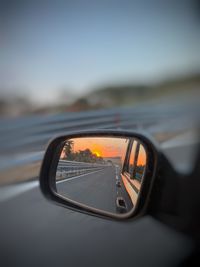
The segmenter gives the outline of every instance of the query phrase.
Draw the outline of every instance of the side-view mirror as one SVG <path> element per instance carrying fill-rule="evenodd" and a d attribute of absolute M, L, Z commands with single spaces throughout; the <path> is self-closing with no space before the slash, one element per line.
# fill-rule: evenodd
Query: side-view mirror
<path fill-rule="evenodd" d="M 91 131 L 74 133 L 54 139 L 48 147 L 42 164 L 40 176 L 40 186 L 42 191 L 47 198 L 59 204 L 71 209 L 95 215 L 122 219 L 134 216 L 145 210 L 145 204 L 149 197 L 157 166 L 157 152 L 155 147 L 149 139 L 138 133 L 124 131 L 108 130 L 99 130 L 97 131 Z"/>

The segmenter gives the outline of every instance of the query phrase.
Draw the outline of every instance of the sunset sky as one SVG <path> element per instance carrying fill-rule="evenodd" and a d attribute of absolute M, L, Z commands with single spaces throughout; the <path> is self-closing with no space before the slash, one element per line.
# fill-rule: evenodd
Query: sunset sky
<path fill-rule="evenodd" d="M 95 137 L 90 137 L 86 138 L 85 137 L 81 138 L 75 138 L 70 140 L 73 141 L 74 145 L 74 152 L 78 152 L 82 150 L 90 149 L 92 153 L 98 156 L 99 157 L 105 158 L 116 157 L 121 157 L 122 161 L 124 161 L 126 150 L 127 150 L 128 140 L 124 138 L 102 137 L 97 138 Z M 138 159 L 138 165 L 142 165 L 146 164 L 146 152 L 143 146 L 141 144 L 140 147 Z M 134 156 L 137 142 L 135 141 L 133 144 L 133 146 L 131 154 L 130 164 L 133 164 L 134 160 Z"/>
<path fill-rule="evenodd" d="M 104 158 L 105 157 L 115 157 L 119 156 L 123 158 L 126 151 L 127 146 L 128 142 L 124 139 L 118 138 L 101 138 L 103 137 L 97 138 L 92 137 L 94 138 L 89 137 L 91 138 L 82 138 L 72 139 L 74 142 L 74 152 L 76 152 L 80 150 L 90 149 L 93 153 Z"/>

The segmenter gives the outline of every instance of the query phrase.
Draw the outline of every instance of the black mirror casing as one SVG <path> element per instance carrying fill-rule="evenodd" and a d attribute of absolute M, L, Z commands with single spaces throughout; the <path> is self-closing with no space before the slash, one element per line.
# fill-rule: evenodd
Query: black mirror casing
<path fill-rule="evenodd" d="M 57 204 L 73 210 L 92 215 L 107 218 L 120 219 L 124 219 L 141 216 L 147 213 L 157 212 L 162 206 L 162 205 L 155 204 L 155 200 L 159 203 L 159 197 L 163 198 L 162 197 L 163 186 L 159 186 L 164 183 L 160 183 L 159 171 L 162 171 L 163 168 L 174 169 L 170 166 L 163 166 L 166 165 L 170 165 L 163 155 L 159 150 L 155 142 L 150 139 L 147 135 L 136 132 L 129 131 L 113 130 L 92 130 L 90 131 L 72 132 L 64 136 L 57 137 L 51 141 L 47 148 L 41 168 L 40 177 L 40 187 L 42 192 L 46 198 L 52 201 Z M 54 181 L 55 174 L 60 153 L 63 147 L 64 141 L 68 139 L 79 137 L 91 137 L 95 137 L 93 136 L 131 137 L 139 139 L 142 143 L 146 149 L 148 161 L 147 166 L 144 182 L 142 186 L 138 202 L 135 210 L 126 214 L 114 215 L 108 212 L 89 207 L 76 202 L 69 199 L 64 198 L 57 194 Z"/>

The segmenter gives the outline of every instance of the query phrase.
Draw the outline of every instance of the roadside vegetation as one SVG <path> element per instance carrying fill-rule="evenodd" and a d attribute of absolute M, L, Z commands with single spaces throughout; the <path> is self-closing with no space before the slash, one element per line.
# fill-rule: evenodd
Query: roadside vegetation
<path fill-rule="evenodd" d="M 105 164 L 105 162 L 102 157 L 98 156 L 95 154 L 89 149 L 88 148 L 84 150 L 80 150 L 75 152 L 73 150 L 73 141 L 70 140 L 65 143 L 62 154 L 63 154 L 62 160 L 74 161 L 81 162 L 92 163 L 96 163 Z"/>

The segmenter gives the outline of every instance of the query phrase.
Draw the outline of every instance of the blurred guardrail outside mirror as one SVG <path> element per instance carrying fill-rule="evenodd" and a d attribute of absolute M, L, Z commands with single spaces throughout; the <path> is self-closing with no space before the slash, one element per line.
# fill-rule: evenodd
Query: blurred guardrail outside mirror
<path fill-rule="evenodd" d="M 79 137 L 66 140 L 59 157 L 55 180 L 57 193 L 61 196 L 93 208 L 116 214 L 126 213 L 132 211 L 136 205 L 138 197 L 145 173 L 147 161 L 147 154 L 143 145 L 139 140 L 134 138 L 116 137 L 96 137 Z"/>

